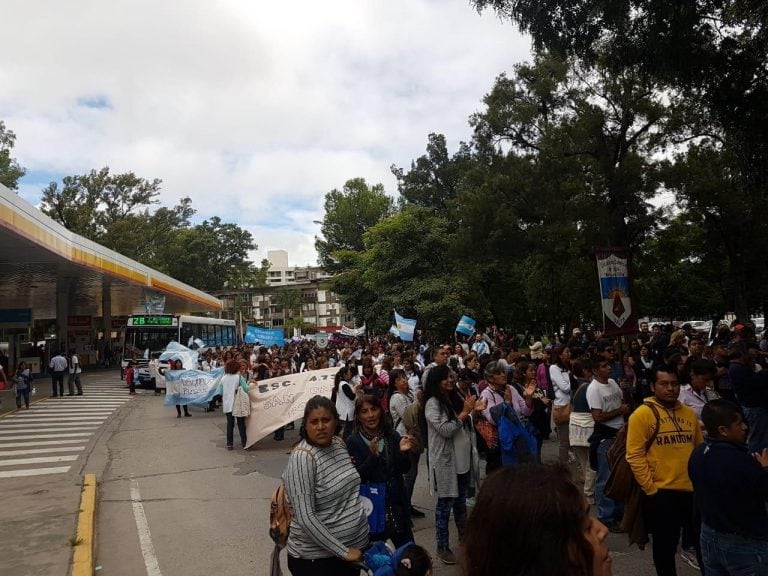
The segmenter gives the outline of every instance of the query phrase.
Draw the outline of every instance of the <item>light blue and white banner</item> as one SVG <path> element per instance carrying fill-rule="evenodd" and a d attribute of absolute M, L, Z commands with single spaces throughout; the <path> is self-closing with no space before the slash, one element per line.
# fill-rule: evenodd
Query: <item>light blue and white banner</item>
<path fill-rule="evenodd" d="M 465 315 L 463 315 L 459 321 L 455 330 L 458 334 L 459 333 L 467 335 L 472 335 L 476 330 L 475 328 L 476 324 L 475 320 Z"/>
<path fill-rule="evenodd" d="M 205 406 L 217 395 L 221 393 L 220 381 L 225 369 L 221 367 L 215 369 L 210 372 L 197 370 L 166 370 L 164 376 L 166 383 L 166 394 L 164 405 L 186 405 L 191 404 Z"/>
<path fill-rule="evenodd" d="M 413 341 L 414 334 L 417 321 L 418 320 L 405 318 L 401 316 L 394 310 L 395 324 L 399 334 L 399 337 L 404 341 Z"/>
<path fill-rule="evenodd" d="M 170 341 L 165 350 L 158 359 L 162 362 L 168 362 L 172 360 L 180 360 L 184 369 L 187 370 L 195 370 L 198 366 L 198 352 L 190 349 L 182 345 L 175 341 Z"/>
<path fill-rule="evenodd" d="M 248 325 L 244 338 L 245 343 L 259 343 L 264 346 L 268 347 L 274 345 L 283 346 L 285 343 L 285 337 L 283 329 L 274 329 L 260 328 Z"/>

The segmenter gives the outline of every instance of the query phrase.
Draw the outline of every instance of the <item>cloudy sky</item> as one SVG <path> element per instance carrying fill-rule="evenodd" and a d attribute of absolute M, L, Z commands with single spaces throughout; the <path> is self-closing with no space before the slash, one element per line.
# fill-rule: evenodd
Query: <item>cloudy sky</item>
<path fill-rule="evenodd" d="M 265 2 L 250 0 L 70 0 L 4 0 L 3 5 L 3 49 L 0 53 L 0 118 L 18 136 L 14 155 L 29 172 L 20 185 L 20 195 L 35 205 L 48 182 L 108 165 L 113 172 L 132 171 L 146 179 L 163 179 L 161 202 L 169 206 L 190 195 L 201 219 L 217 215 L 250 230 L 260 248 L 253 256 L 257 262 L 271 249 L 288 249 L 291 265 L 315 264 L 314 239 L 325 193 L 355 176 L 384 185 L 388 193 L 397 195 L 389 165 L 405 166 L 424 152 L 429 132 L 445 133 L 452 152 L 460 141 L 469 139 L 468 115 L 481 108 L 481 100 L 498 74 L 529 58 L 529 42 L 511 24 L 500 22 L 491 12 L 479 16 L 465 0 L 386 0 Z"/>

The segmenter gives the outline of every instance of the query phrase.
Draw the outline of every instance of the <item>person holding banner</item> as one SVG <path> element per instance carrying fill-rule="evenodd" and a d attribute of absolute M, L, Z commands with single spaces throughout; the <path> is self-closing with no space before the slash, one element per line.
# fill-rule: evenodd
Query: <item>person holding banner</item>
<path fill-rule="evenodd" d="M 233 412 L 236 393 L 243 393 L 248 394 L 248 386 L 246 380 L 241 374 L 241 363 L 237 360 L 228 360 L 225 366 L 225 374 L 221 377 L 222 397 L 222 409 L 226 416 L 226 446 L 227 450 L 233 450 L 233 439 L 234 425 L 236 420 L 241 442 L 244 448 L 246 444 L 246 430 L 245 417 L 237 417 L 233 416 Z M 238 386 L 242 392 L 237 392 Z"/>
<path fill-rule="evenodd" d="M 369 539 L 368 521 L 360 497 L 360 477 L 342 440 L 334 435 L 339 419 L 334 404 L 324 396 L 314 396 L 307 402 L 300 432 L 302 439 L 293 449 L 282 477 L 287 501 L 294 511 L 287 543 L 288 567 L 293 576 L 359 576 L 360 568 L 353 563 L 362 561 L 362 550 L 368 547 Z"/>

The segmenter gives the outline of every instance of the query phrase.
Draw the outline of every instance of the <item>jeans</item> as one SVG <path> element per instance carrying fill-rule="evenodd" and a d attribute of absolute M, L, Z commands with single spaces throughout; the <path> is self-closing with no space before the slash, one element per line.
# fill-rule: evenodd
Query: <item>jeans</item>
<path fill-rule="evenodd" d="M 650 529 L 652 540 L 653 561 L 658 576 L 677 576 L 675 558 L 683 527 L 692 522 L 693 518 L 693 493 L 673 490 L 660 490 L 652 496 L 647 497 L 645 501 L 645 513 L 647 525 Z"/>
<path fill-rule="evenodd" d="M 768 409 L 757 407 L 745 407 L 743 409 L 744 416 L 749 426 L 749 430 L 747 442 L 748 446 L 750 452 L 761 452 L 764 448 L 768 448 Z"/>
<path fill-rule="evenodd" d="M 16 399 L 16 405 L 18 409 L 22 406 L 22 402 L 28 409 L 29 405 L 30 388 L 28 387 L 20 391 L 17 388 Z"/>
<path fill-rule="evenodd" d="M 456 525 L 460 541 L 463 537 L 466 523 L 466 499 L 468 495 L 470 483 L 471 471 L 466 473 L 457 475 L 458 487 L 458 497 L 454 498 L 450 497 L 438 498 L 435 514 L 436 524 L 436 536 L 438 549 L 445 549 L 449 548 L 449 525 L 451 510 L 453 510 L 454 520 Z"/>
<path fill-rule="evenodd" d="M 701 544 L 704 573 L 708 576 L 768 576 L 768 542 L 749 539 L 733 534 L 718 532 L 702 523 L 701 532 Z"/>
<path fill-rule="evenodd" d="M 595 487 L 594 492 L 598 518 L 602 522 L 607 525 L 621 521 L 623 514 L 624 505 L 609 498 L 604 495 L 604 489 L 610 475 L 610 471 L 607 460 L 607 454 L 615 439 L 606 439 L 600 443 L 597 450 L 598 466 L 595 481 Z"/>
<path fill-rule="evenodd" d="M 246 443 L 246 430 L 245 417 L 234 417 L 232 412 L 226 412 L 226 437 L 227 447 L 233 447 L 233 436 L 235 420 L 237 421 L 238 430 L 243 448 Z"/>

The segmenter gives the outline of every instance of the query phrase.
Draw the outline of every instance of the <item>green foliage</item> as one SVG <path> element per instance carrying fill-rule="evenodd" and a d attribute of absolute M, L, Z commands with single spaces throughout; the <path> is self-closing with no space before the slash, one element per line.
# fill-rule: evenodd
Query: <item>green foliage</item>
<path fill-rule="evenodd" d="M 321 264 L 327 272 L 341 272 L 344 268 L 344 263 L 339 253 L 345 251 L 361 251 L 363 247 L 363 236 L 368 229 L 393 212 L 393 199 L 385 194 L 383 185 L 379 184 L 370 187 L 363 178 L 356 178 L 346 182 L 342 190 L 334 189 L 325 195 L 325 214 L 321 229 L 322 237 L 315 237 L 315 245 Z"/>
<path fill-rule="evenodd" d="M 181 281 L 206 291 L 266 285 L 266 276 L 269 264 L 264 262 L 258 267 L 250 261 L 248 254 L 257 248 L 251 234 L 233 223 L 223 223 L 217 216 L 193 226 L 190 221 L 195 212 L 189 198 L 182 198 L 174 208 L 160 207 L 151 212 L 149 207 L 157 204 L 161 181 L 156 179 L 151 181 L 138 177 L 133 173 L 111 174 L 108 167 L 98 170 L 93 170 L 87 174 L 65 177 L 60 185 L 53 181 L 43 191 L 40 210 L 72 231 L 131 258 L 157 269 Z"/>
<path fill-rule="evenodd" d="M 3 121 L 0 120 L 0 183 L 11 190 L 17 190 L 18 186 L 18 180 L 25 176 L 26 170 L 18 164 L 16 160 L 11 157 L 11 151 L 15 145 L 16 137 L 15 133 L 7 129 Z"/>

